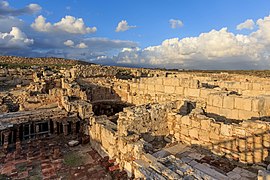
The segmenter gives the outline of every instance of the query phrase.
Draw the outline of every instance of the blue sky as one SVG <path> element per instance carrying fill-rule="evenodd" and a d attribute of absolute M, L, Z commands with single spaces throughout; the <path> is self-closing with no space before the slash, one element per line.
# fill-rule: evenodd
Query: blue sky
<path fill-rule="evenodd" d="M 0 23 L 4 21 L 6 26 L 0 24 L 0 30 L 3 38 L 5 33 L 9 33 L 10 36 L 14 35 L 15 30 L 10 34 L 12 27 L 17 27 L 24 35 L 25 43 L 17 41 L 20 46 L 11 45 L 3 40 L 2 45 L 2 54 L 7 55 L 50 56 L 56 56 L 69 58 L 82 59 L 99 63 L 136 66 L 163 67 L 177 67 L 202 69 L 225 68 L 259 69 L 265 68 L 265 64 L 269 64 L 268 45 L 263 39 L 268 39 L 268 18 L 270 11 L 270 0 L 206 0 L 202 1 L 196 0 L 146 0 L 128 1 L 121 0 L 107 1 L 103 0 L 95 1 L 91 0 L 85 1 L 79 0 L 59 1 L 45 0 L 34 1 L 26 0 L 20 1 L 16 0 L 0 1 Z M 79 32 L 64 29 L 68 26 L 53 26 L 68 15 L 76 19 L 82 18 L 83 24 Z M 36 18 L 43 16 L 39 20 L 46 19 L 45 23 L 50 23 L 50 27 L 46 29 L 45 26 L 32 26 Z M 222 42 L 231 43 L 218 48 L 213 44 L 208 44 L 212 40 L 217 43 Z M 262 46 L 251 54 L 249 48 L 254 49 L 255 42 Z M 252 20 L 251 24 L 246 23 L 241 29 L 236 27 L 248 20 Z M 23 13 L 10 13 L 9 10 L 18 11 L 24 9 Z M 170 19 L 176 22 L 175 29 L 170 23 Z M 124 25 L 116 33 L 116 27 L 120 24 Z M 86 27 L 97 28 L 88 31 Z M 258 24 L 259 19 L 263 19 L 263 23 Z M 227 52 L 228 47 L 235 48 Z M 18 54 L 17 48 L 23 49 Z M 33 3 L 37 6 L 28 6 Z M 205 36 L 199 37 L 204 32 Z M 233 51 L 238 50 L 239 54 Z"/>

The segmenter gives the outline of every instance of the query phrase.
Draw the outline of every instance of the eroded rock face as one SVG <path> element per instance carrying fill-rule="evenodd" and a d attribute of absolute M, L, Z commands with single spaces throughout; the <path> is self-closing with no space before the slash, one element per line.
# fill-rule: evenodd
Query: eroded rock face
<path fill-rule="evenodd" d="M 270 111 L 270 86 L 269 79 L 260 77 L 221 73 L 210 74 L 201 72 L 196 73 L 102 66 L 98 65 L 88 65 L 67 60 L 67 66 L 63 66 L 63 59 L 51 59 L 49 65 L 41 66 L 41 59 L 37 59 L 38 66 L 16 67 L 0 67 L 0 121 L 1 145 L 6 153 L 14 143 L 19 148 L 15 151 L 20 152 L 20 144 L 30 140 L 57 136 L 72 140 L 71 146 L 76 144 L 90 141 L 91 146 L 100 154 L 114 160 L 115 164 L 111 169 L 125 169 L 129 175 L 138 178 L 189 178 L 226 178 L 238 177 L 236 166 L 232 165 L 220 171 L 210 171 L 209 165 L 214 167 L 213 156 L 221 156 L 233 161 L 260 166 L 265 166 L 269 159 L 270 140 L 269 135 L 270 125 L 269 121 Z M 193 146 L 201 148 L 211 154 L 211 158 L 194 151 Z M 34 63 L 33 59 L 19 59 L 20 62 Z M 11 57 L 1 57 L 0 61 L 9 62 Z M 53 154 L 57 159 L 59 153 L 57 148 Z M 184 152 L 189 153 L 188 157 L 184 158 Z M 206 165 L 208 159 L 212 163 Z M 264 176 L 263 170 L 259 176 Z M 55 63 L 59 63 L 56 67 Z"/>

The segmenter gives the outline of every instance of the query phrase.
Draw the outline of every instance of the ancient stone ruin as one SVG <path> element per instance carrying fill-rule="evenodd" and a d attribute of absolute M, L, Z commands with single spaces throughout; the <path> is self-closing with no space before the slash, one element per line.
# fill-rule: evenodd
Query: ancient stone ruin
<path fill-rule="evenodd" d="M 26 162 L 38 156 L 45 160 L 56 159 L 65 151 L 59 145 L 65 141 L 65 145 L 90 144 L 92 149 L 99 154 L 94 156 L 106 159 L 103 164 L 109 163 L 106 167 L 109 172 L 118 171 L 123 178 L 162 179 L 263 179 L 269 176 L 268 165 L 270 161 L 269 149 L 270 145 L 270 83 L 268 78 L 236 73 L 219 73 L 172 71 L 114 67 L 75 63 L 68 66 L 56 66 L 50 65 L 38 64 L 22 67 L 7 66 L 3 65 L 0 69 L 0 143 L 2 152 L 1 163 L 1 174 L 10 177 L 18 177 L 16 169 L 9 169 L 8 162 L 12 162 L 24 155 Z M 42 170 L 43 178 L 53 179 L 58 177 L 58 173 L 52 173 Z M 51 168 L 60 170 L 59 161 L 51 161 L 56 165 Z M 5 57 L 0 60 L 6 62 L 14 57 Z M 33 150 L 36 146 L 40 147 L 36 156 Z M 52 141 L 57 142 L 50 145 L 43 143 Z M 50 164 L 46 161 L 46 167 Z"/>

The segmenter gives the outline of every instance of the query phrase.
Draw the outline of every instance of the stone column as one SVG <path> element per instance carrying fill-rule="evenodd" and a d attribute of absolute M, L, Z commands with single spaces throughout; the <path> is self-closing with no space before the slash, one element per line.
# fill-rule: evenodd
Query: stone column
<path fill-rule="evenodd" d="M 2 146 L 3 142 L 2 135 L 2 131 L 0 131 L 0 144 L 1 142 L 0 146 Z"/>
<path fill-rule="evenodd" d="M 17 125 L 16 138 L 16 142 L 20 141 L 20 125 Z"/>
<path fill-rule="evenodd" d="M 22 127 L 23 125 L 23 140 L 25 140 L 25 135 L 24 131 L 25 129 L 25 125 L 23 123 Z"/>
<path fill-rule="evenodd" d="M 10 132 L 10 130 L 5 131 L 3 132 L 4 138 L 3 142 L 4 140 L 3 148 L 5 153 L 7 153 L 8 147 L 9 144 L 8 139 Z"/>
<path fill-rule="evenodd" d="M 73 136 L 76 136 L 76 122 L 72 122 L 72 123 L 71 127 L 72 125 L 71 129 L 72 127 L 72 132 Z"/>
<path fill-rule="evenodd" d="M 31 139 L 31 125 L 32 125 L 32 123 L 29 123 L 29 139 Z M 35 128 L 34 128 L 34 132 L 35 132 Z M 36 127 L 34 126 L 34 127 Z"/>
<path fill-rule="evenodd" d="M 33 155 L 32 141 L 31 139 L 27 142 L 28 147 L 27 156 L 28 161 Z"/>
<path fill-rule="evenodd" d="M 21 142 L 20 141 L 16 141 L 16 154 L 19 155 L 20 155 L 21 151 Z"/>
<path fill-rule="evenodd" d="M 84 132 L 82 131 L 84 130 L 83 126 L 83 122 L 81 120 L 79 128 L 79 136 L 78 134 L 79 138 L 82 138 Z"/>
<path fill-rule="evenodd" d="M 58 134 L 57 123 L 57 121 L 53 121 L 53 128 L 54 134 Z"/>
<path fill-rule="evenodd" d="M 34 130 L 35 138 L 38 139 L 39 137 L 39 133 L 38 135 L 39 131 L 39 124 L 35 124 L 34 122 Z"/>
<path fill-rule="evenodd" d="M 15 139 L 14 135 L 14 131 L 13 128 L 10 132 L 11 136 L 11 143 L 14 143 L 15 142 L 14 137 Z"/>
<path fill-rule="evenodd" d="M 66 122 L 61 123 L 63 124 L 63 131 L 65 136 L 69 135 L 68 134 L 68 123 Z"/>
<path fill-rule="evenodd" d="M 48 120 L 48 135 L 50 136 L 51 135 L 51 131 L 50 122 L 52 120 Z"/>
<path fill-rule="evenodd" d="M 16 138 L 16 153 L 18 156 L 21 152 L 21 143 L 19 135 L 20 135 L 20 125 L 17 125 Z"/>

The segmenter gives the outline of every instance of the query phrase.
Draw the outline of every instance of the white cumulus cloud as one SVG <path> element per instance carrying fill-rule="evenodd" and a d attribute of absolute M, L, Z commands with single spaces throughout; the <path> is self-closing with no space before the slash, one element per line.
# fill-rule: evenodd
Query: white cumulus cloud
<path fill-rule="evenodd" d="M 246 29 L 250 29 L 250 30 L 254 29 L 255 24 L 253 20 L 251 19 L 247 19 L 246 21 L 238 25 L 237 25 L 236 29 L 239 30 Z"/>
<path fill-rule="evenodd" d="M 41 15 L 36 18 L 34 23 L 31 24 L 31 27 L 37 31 L 42 32 L 63 32 L 73 34 L 86 34 L 93 33 L 97 31 L 97 28 L 95 27 L 87 27 L 84 22 L 82 18 L 76 18 L 72 16 L 66 16 L 60 20 L 60 21 L 53 24 L 49 22 L 46 22 L 46 18 L 45 18 Z"/>
<path fill-rule="evenodd" d="M 123 20 L 119 22 L 117 26 L 115 31 L 118 32 L 123 32 L 128 30 L 132 28 L 136 28 L 136 26 L 131 26 L 127 24 L 129 23 L 125 20 Z"/>
<path fill-rule="evenodd" d="M 172 29 L 181 28 L 183 26 L 183 22 L 181 20 L 175 19 L 170 19 L 169 22 Z"/>
<path fill-rule="evenodd" d="M 74 46 L 74 42 L 72 40 L 68 40 L 64 42 L 64 46 L 65 45 L 69 47 L 73 47 Z"/>
<path fill-rule="evenodd" d="M 27 37 L 24 32 L 22 32 L 19 28 L 15 27 L 12 27 L 11 31 L 7 33 L 4 33 L 0 32 L 0 48 L 24 48 L 32 44 L 33 44 L 34 40 L 32 39 L 27 38 Z"/>
<path fill-rule="evenodd" d="M 30 4 L 23 8 L 19 9 L 15 9 L 11 7 L 10 6 L 8 2 L 6 1 L 0 1 L 0 16 L 17 16 L 25 14 L 34 14 L 38 12 L 42 9 L 40 5 L 36 4 Z"/>
<path fill-rule="evenodd" d="M 247 35 L 231 33 L 226 27 L 219 30 L 214 29 L 208 32 L 202 33 L 196 37 L 188 37 L 181 39 L 175 38 L 164 40 L 160 45 L 147 47 L 141 50 L 135 48 L 129 49 L 123 49 L 115 60 L 118 63 L 143 65 L 167 67 L 174 67 L 175 63 L 182 67 L 199 68 L 221 68 L 219 69 L 228 68 L 232 69 L 259 68 L 256 66 L 260 65 L 260 68 L 270 68 L 270 15 L 256 21 L 258 29 Z"/>
<path fill-rule="evenodd" d="M 84 43 L 83 42 L 78 44 L 77 43 L 76 47 L 82 49 L 89 47 Z"/>
<path fill-rule="evenodd" d="M 72 40 L 68 40 L 64 42 L 64 46 L 65 45 L 69 47 L 75 48 L 84 49 L 88 47 L 84 42 L 78 43 L 76 46 L 75 44 Z"/>

